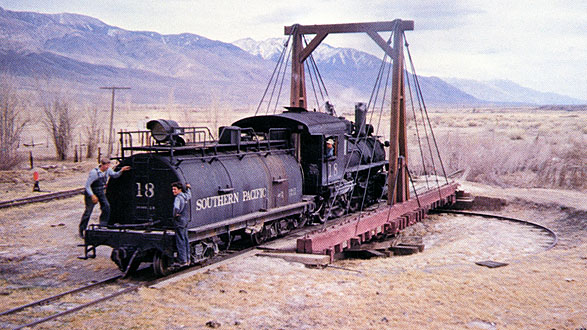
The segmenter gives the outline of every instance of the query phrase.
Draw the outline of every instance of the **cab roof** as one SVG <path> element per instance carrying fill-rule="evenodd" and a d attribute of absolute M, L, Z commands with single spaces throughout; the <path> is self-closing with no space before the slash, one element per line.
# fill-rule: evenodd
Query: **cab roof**
<path fill-rule="evenodd" d="M 247 117 L 233 123 L 234 126 L 244 127 L 251 127 L 257 132 L 268 132 L 269 128 L 289 128 L 296 131 L 300 125 L 311 135 L 331 135 L 337 133 L 343 133 L 347 131 L 347 121 L 343 118 L 336 117 L 322 112 L 311 112 L 305 111 L 287 111 L 281 114 Z"/>

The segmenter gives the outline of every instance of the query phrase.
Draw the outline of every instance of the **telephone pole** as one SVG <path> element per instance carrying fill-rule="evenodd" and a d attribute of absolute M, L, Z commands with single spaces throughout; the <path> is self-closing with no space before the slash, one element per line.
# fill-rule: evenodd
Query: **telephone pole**
<path fill-rule="evenodd" d="M 111 156 L 113 150 L 112 146 L 113 134 L 113 124 L 114 110 L 115 90 L 119 90 L 130 89 L 130 87 L 100 87 L 100 89 L 110 89 L 112 92 L 111 108 L 110 119 L 109 131 L 108 150 L 108 155 Z"/>

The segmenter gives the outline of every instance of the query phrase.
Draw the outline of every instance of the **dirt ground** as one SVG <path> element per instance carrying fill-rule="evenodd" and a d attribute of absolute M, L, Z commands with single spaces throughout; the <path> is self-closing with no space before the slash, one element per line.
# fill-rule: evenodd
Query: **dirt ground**
<path fill-rule="evenodd" d="M 552 250 L 544 251 L 550 240 L 540 232 L 523 226 L 473 217 L 434 215 L 408 230 L 407 234 L 422 235 L 427 248 L 422 253 L 402 257 L 338 261 L 331 267 L 316 269 L 274 258 L 252 256 L 236 260 L 158 289 L 147 288 L 102 304 L 96 308 L 59 319 L 39 328 L 78 329 L 205 329 L 219 325 L 221 329 L 581 329 L 587 328 L 587 217 L 585 154 L 580 147 L 587 138 L 587 114 L 562 111 L 551 112 L 474 110 L 430 113 L 440 140 L 448 142 L 440 150 L 447 150 L 446 166 L 451 170 L 466 169 L 461 178 L 462 189 L 477 195 L 503 198 L 508 201 L 504 209 L 493 212 L 542 224 L 558 233 L 559 242 Z M 107 248 L 99 248 L 96 260 L 79 260 L 82 250 L 76 229 L 84 207 L 82 195 L 68 199 L 0 210 L 0 311 L 79 286 L 84 283 L 119 273 Z M 0 200 L 32 196 L 32 172 L 38 171 L 41 177 L 40 188 L 45 191 L 56 191 L 81 187 L 96 160 L 55 162 L 49 147 L 39 152 L 35 170 L 28 170 L 26 160 L 18 170 L 0 172 Z M 219 116 L 219 110 L 195 114 L 188 109 L 173 112 L 165 109 L 140 109 L 141 117 L 129 109 L 121 114 L 124 128 L 137 129 L 137 119 L 172 118 L 185 125 L 198 124 L 206 118 L 213 129 L 231 123 L 235 118 Z M 488 259 L 508 263 L 505 267 L 491 269 L 479 266 L 474 262 Z M 488 183 L 493 185 L 467 182 L 464 178 Z M 572 171 L 560 166 L 570 163 L 574 166 Z M 91 222 L 96 222 L 99 212 L 96 208 Z M 557 189 L 562 184 L 574 189 Z M 34 141 L 47 141 L 44 136 Z M 544 181 L 555 177 L 557 182 Z"/>
<path fill-rule="evenodd" d="M 543 224 L 557 232 L 560 242 L 555 248 L 545 251 L 549 238 L 527 227 L 473 217 L 434 215 L 409 230 L 409 234 L 423 234 L 426 247 L 424 252 L 409 256 L 363 260 L 344 260 L 324 269 L 313 269 L 279 259 L 253 256 L 237 260 L 159 289 L 147 288 L 102 304 L 98 308 L 63 318 L 40 328 L 119 329 L 204 329 L 220 324 L 220 328 L 237 329 L 398 329 L 415 328 L 438 329 L 579 329 L 587 326 L 587 277 L 587 195 L 577 192 L 536 189 L 505 189 L 464 182 L 463 188 L 476 194 L 505 197 L 509 204 L 499 213 Z M 84 205 L 81 196 L 54 202 L 0 210 L 0 278 L 1 310 L 72 288 L 83 283 L 118 273 L 117 267 L 109 260 L 109 250 L 103 247 L 95 260 L 77 260 L 82 251 L 75 231 Z M 493 269 L 477 266 L 473 262 L 487 259 L 506 262 L 508 266 Z"/>

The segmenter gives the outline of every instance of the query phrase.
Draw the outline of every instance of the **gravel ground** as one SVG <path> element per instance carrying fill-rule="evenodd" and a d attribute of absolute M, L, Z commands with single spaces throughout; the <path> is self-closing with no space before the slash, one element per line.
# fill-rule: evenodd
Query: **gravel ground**
<path fill-rule="evenodd" d="M 90 310 L 57 320 L 40 328 L 117 329 L 205 329 L 219 325 L 223 329 L 396 329 L 416 328 L 437 329 L 578 329 L 587 327 L 587 278 L 587 198 L 582 194 L 551 192 L 550 197 L 542 188 L 533 197 L 533 190 L 514 191 L 482 186 L 464 185 L 476 193 L 506 197 L 510 203 L 498 213 L 543 224 L 558 232 L 560 243 L 553 249 L 545 251 L 550 239 L 539 231 L 513 223 L 468 216 L 435 215 L 407 230 L 406 235 L 422 235 L 426 246 L 424 252 L 409 256 L 360 260 L 344 260 L 324 269 L 312 269 L 280 259 L 254 256 L 240 259 L 158 289 L 147 288 L 100 305 L 98 309 Z M 80 196 L 54 202 L 0 210 L 0 310 L 59 292 L 93 279 L 103 278 L 119 271 L 109 259 L 109 250 L 100 248 L 97 259 L 84 261 L 76 258 L 82 252 L 75 232 L 84 206 Z M 493 269 L 477 266 L 473 262 L 487 259 L 506 262 L 507 266 Z M 94 212 L 94 222 L 100 212 Z"/>

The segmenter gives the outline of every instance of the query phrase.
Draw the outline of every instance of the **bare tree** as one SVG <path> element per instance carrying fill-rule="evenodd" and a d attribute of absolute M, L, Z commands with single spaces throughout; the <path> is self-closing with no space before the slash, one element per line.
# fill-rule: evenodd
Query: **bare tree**
<path fill-rule="evenodd" d="M 25 107 L 13 90 L 11 81 L 6 75 L 1 75 L 0 78 L 0 170 L 9 169 L 18 164 L 18 160 L 17 150 L 19 143 L 21 133 L 28 120 L 22 116 L 25 111 Z"/>
<path fill-rule="evenodd" d="M 58 160 L 65 160 L 67 157 L 68 151 L 73 139 L 73 132 L 75 124 L 75 118 L 68 102 L 58 98 L 57 98 L 51 103 L 45 104 L 43 109 L 45 117 L 43 119 L 43 124 L 44 126 L 52 137 L 56 150 L 56 155 Z"/>
<path fill-rule="evenodd" d="M 86 141 L 87 149 L 86 158 L 92 158 L 99 142 L 99 135 L 102 128 L 102 122 L 99 118 L 99 109 L 95 106 L 88 106 L 85 116 L 85 120 L 87 124 L 84 129 Z"/>

